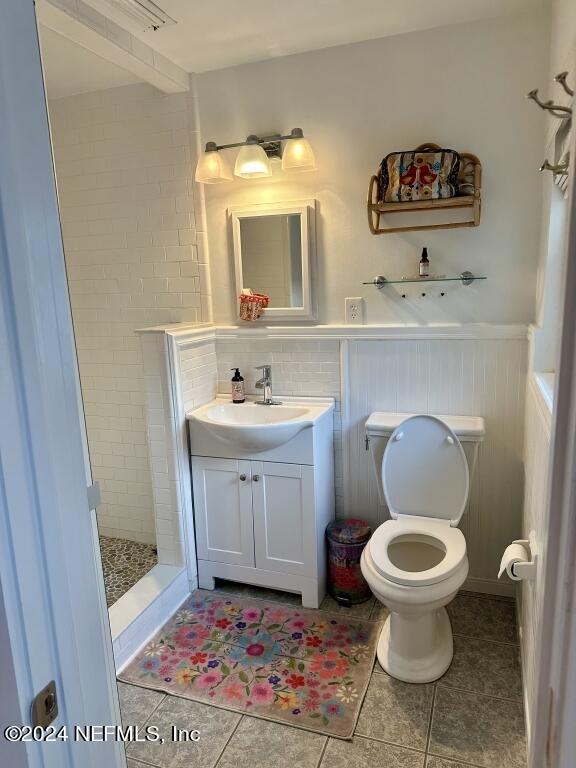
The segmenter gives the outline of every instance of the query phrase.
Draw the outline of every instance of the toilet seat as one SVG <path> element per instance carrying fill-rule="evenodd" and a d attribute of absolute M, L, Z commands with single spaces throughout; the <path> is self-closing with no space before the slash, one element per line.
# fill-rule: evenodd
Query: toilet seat
<path fill-rule="evenodd" d="M 367 545 L 374 567 L 381 576 L 396 584 L 415 587 L 435 584 L 449 578 L 453 573 L 459 569 L 466 558 L 466 542 L 464 536 L 460 530 L 449 525 L 448 521 L 412 516 L 400 516 L 396 519 L 387 521 L 378 527 Z M 413 538 L 416 549 L 419 543 L 445 550 L 444 555 L 439 563 L 425 570 L 406 570 L 399 567 L 391 561 L 389 547 L 400 538 L 405 536 Z"/>

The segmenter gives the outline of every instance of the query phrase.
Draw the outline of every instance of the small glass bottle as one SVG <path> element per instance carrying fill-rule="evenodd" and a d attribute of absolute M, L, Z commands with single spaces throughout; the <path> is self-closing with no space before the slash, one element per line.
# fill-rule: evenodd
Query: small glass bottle
<path fill-rule="evenodd" d="M 422 253 L 419 265 L 419 277 L 429 277 L 429 261 L 428 256 L 427 247 L 422 248 Z"/>

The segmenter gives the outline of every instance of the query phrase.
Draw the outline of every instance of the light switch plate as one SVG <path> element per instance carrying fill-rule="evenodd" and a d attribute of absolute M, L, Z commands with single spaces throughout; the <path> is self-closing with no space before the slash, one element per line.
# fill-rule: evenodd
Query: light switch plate
<path fill-rule="evenodd" d="M 348 324 L 353 324 L 362 325 L 364 322 L 364 297 L 345 297 L 345 322 Z"/>

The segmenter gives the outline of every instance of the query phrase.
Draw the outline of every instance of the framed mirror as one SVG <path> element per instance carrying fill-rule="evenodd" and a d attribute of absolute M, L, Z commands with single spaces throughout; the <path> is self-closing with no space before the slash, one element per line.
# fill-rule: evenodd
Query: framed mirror
<path fill-rule="evenodd" d="M 236 282 L 236 303 L 243 289 L 268 296 L 270 301 L 262 316 L 261 320 L 313 319 L 315 315 L 312 291 L 312 267 L 315 250 L 315 200 L 305 200 L 292 203 L 279 203 L 230 208 Z"/>

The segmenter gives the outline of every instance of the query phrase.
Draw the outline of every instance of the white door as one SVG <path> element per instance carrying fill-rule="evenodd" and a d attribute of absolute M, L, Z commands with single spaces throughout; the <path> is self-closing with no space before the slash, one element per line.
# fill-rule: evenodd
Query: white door
<path fill-rule="evenodd" d="M 192 457 L 192 471 L 194 495 L 194 512 L 197 540 L 197 553 L 199 559 L 239 565 L 254 566 L 254 551 L 251 476 L 251 462 L 243 460 L 202 457 Z"/>
<path fill-rule="evenodd" d="M 552 452 L 548 489 L 548 528 L 544 554 L 539 563 L 540 568 L 544 567 L 544 593 L 541 599 L 537 693 L 532 721 L 532 732 L 529 768 L 573 768 L 575 758 L 576 702 L 576 393 L 576 133 L 573 128 L 570 152 L 570 186 L 568 231 L 565 260 L 562 330 L 554 406 Z M 572 73 L 576 70 L 575 58 Z"/>
<path fill-rule="evenodd" d="M 2 119 L 0 142 L 0 650 L 0 725 L 26 726 L 31 724 L 31 702 L 50 681 L 55 681 L 59 712 L 53 726 L 68 728 L 69 740 L 11 744 L 0 735 L 0 766 L 48 768 L 119 768 L 126 765 L 123 744 L 114 741 L 83 743 L 74 739 L 74 725 L 119 725 L 119 711 L 112 659 L 110 631 L 101 600 L 102 575 L 94 559 L 93 513 L 89 510 L 83 449 L 83 426 L 77 406 L 75 350 L 58 212 L 33 0 L 3 2 L 3 23 L 0 28 L 0 112 Z"/>
<path fill-rule="evenodd" d="M 256 566 L 261 569 L 305 576 L 315 576 L 315 528 L 313 467 L 280 463 L 252 461 L 252 485 Z"/>

